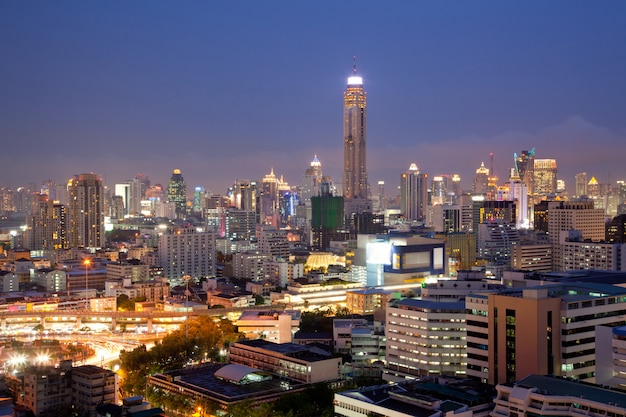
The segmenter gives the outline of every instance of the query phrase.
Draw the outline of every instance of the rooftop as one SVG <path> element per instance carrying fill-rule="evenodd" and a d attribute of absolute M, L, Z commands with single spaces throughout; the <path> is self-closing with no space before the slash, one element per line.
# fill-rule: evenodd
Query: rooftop
<path fill-rule="evenodd" d="M 538 388 L 544 395 L 561 396 L 578 397 L 601 403 L 607 404 L 611 403 L 622 408 L 626 408 L 626 393 L 603 388 L 597 385 L 574 381 L 556 377 L 535 375 L 531 375 L 521 380 L 514 384 L 504 384 L 508 386 L 515 386 L 523 388 Z"/>

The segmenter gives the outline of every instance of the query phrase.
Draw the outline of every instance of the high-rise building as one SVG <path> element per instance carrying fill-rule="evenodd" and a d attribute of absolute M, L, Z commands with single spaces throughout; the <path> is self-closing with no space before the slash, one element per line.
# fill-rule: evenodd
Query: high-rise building
<path fill-rule="evenodd" d="M 366 167 L 366 93 L 363 88 L 363 81 L 362 77 L 356 75 L 356 65 L 354 65 L 354 75 L 348 78 L 347 87 L 344 93 L 344 109 L 343 113 L 344 133 L 344 159 L 343 182 L 343 194 L 346 200 L 353 199 L 358 199 L 367 200 L 368 196 L 368 181 Z"/>
<path fill-rule="evenodd" d="M 486 194 L 487 192 L 489 173 L 489 169 L 485 167 L 484 162 L 481 162 L 481 166 L 476 170 L 476 175 L 473 182 L 472 187 L 472 192 L 476 194 Z"/>
<path fill-rule="evenodd" d="M 259 251 L 270 254 L 273 258 L 280 257 L 288 260 L 290 255 L 289 242 L 287 238 L 287 230 L 279 230 L 272 226 L 262 225 L 257 225 L 256 230 L 257 244 Z"/>
<path fill-rule="evenodd" d="M 53 201 L 45 194 L 41 194 L 33 210 L 32 215 L 27 217 L 27 229 L 25 239 L 26 247 L 32 250 L 44 250 L 67 249 L 67 207 L 58 203 Z"/>
<path fill-rule="evenodd" d="M 96 174 L 91 173 L 77 175 L 68 181 L 68 189 L 70 197 L 68 214 L 69 220 L 68 234 L 69 244 L 70 248 L 101 248 L 105 245 L 104 222 L 103 197 L 103 188 L 102 179 Z"/>
<path fill-rule="evenodd" d="M 191 226 L 190 228 L 180 228 L 168 231 L 159 237 L 158 248 L 159 260 L 160 264 L 163 268 L 163 275 L 172 280 L 181 280 L 183 276 L 188 275 L 195 278 L 210 277 L 215 276 L 216 267 L 215 262 L 215 233 L 207 232 L 200 232 Z"/>
<path fill-rule="evenodd" d="M 617 286 L 582 282 L 576 282 L 513 289 L 507 288 L 495 293 L 476 293 L 466 297 L 467 353 L 467 376 L 492 384 L 516 381 L 530 374 L 553 375 L 593 382 L 596 372 L 596 325 L 616 326 L 624 323 L 623 309 L 625 301 L 626 290 Z"/>
<path fill-rule="evenodd" d="M 230 193 L 231 201 L 231 205 L 239 210 L 243 210 L 257 212 L 257 203 L 258 191 L 257 182 L 243 179 L 237 179 L 234 184 Z"/>
<path fill-rule="evenodd" d="M 535 195 L 544 196 L 557 193 L 557 164 L 555 159 L 534 159 L 534 177 Z"/>
<path fill-rule="evenodd" d="M 322 181 L 322 167 L 321 163 L 316 154 L 309 167 L 305 172 L 302 179 L 301 192 L 301 200 L 305 205 L 310 206 L 310 201 L 311 197 L 319 195 L 320 186 Z"/>
<path fill-rule="evenodd" d="M 588 194 L 587 185 L 587 172 L 580 172 L 575 175 L 575 198 L 579 198 Z"/>
<path fill-rule="evenodd" d="M 333 196 L 330 191 L 330 184 L 324 181 L 321 186 L 321 192 L 319 196 L 315 196 L 311 198 L 312 210 L 312 220 L 311 224 L 312 234 L 312 245 L 315 250 L 324 250 L 328 248 L 332 239 L 337 238 L 337 235 L 343 223 L 344 207 L 344 198 Z"/>
<path fill-rule="evenodd" d="M 533 196 L 534 192 L 534 171 L 535 163 L 534 165 L 535 148 L 533 148 L 529 151 L 523 150 L 520 155 L 514 152 L 514 158 L 515 166 L 514 170 L 517 175 L 526 185 L 528 194 Z"/>
<path fill-rule="evenodd" d="M 186 204 L 187 200 L 186 191 L 186 184 L 184 179 L 179 169 L 174 169 L 170 180 L 168 186 L 168 201 L 175 203 L 175 212 L 177 218 L 184 218 L 186 213 Z"/>
<path fill-rule="evenodd" d="M 407 220 L 423 220 L 426 214 L 426 207 L 428 204 L 428 174 L 421 173 L 415 163 L 412 163 L 407 171 L 402 174 L 400 187 L 401 201 L 401 212 Z"/>
<path fill-rule="evenodd" d="M 604 210 L 600 209 L 595 209 L 593 201 L 572 201 L 568 202 L 558 201 L 548 203 L 548 236 L 553 249 L 553 270 L 559 271 L 564 269 L 563 260 L 563 244 L 565 239 L 570 232 L 577 230 L 582 232 L 582 240 L 588 239 L 592 241 L 599 241 L 605 239 L 605 233 Z"/>

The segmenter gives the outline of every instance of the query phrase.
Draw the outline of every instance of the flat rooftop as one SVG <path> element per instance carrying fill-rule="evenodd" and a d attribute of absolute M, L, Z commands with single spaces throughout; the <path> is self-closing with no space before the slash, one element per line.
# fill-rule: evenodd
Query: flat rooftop
<path fill-rule="evenodd" d="M 290 382 L 288 387 L 276 377 L 272 379 L 243 385 L 239 385 L 226 381 L 215 376 L 215 372 L 225 366 L 224 364 L 211 364 L 211 365 L 189 368 L 169 372 L 166 374 L 157 374 L 150 377 L 150 378 L 187 388 L 196 392 L 199 394 L 225 402 L 232 402 L 263 395 L 274 393 L 278 394 L 284 391 L 295 388 L 304 386 L 304 384 Z"/>
<path fill-rule="evenodd" d="M 606 404 L 611 403 L 619 407 L 626 408 L 626 393 L 618 391 L 606 389 L 597 385 L 573 381 L 551 376 L 531 375 L 515 383 L 505 384 L 508 386 L 515 386 L 523 388 L 536 388 L 546 395 L 576 397 L 581 397 L 593 401 Z"/>

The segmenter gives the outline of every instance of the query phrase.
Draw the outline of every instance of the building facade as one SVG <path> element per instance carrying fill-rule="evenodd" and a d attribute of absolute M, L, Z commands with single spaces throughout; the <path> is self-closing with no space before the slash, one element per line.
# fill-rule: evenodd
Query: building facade
<path fill-rule="evenodd" d="M 74 248 L 99 248 L 104 247 L 105 243 L 104 224 L 104 190 L 101 178 L 93 173 L 77 175 L 68 181 L 68 188 L 70 199 L 68 209 L 68 214 L 69 222 L 68 233 L 69 247 Z"/>

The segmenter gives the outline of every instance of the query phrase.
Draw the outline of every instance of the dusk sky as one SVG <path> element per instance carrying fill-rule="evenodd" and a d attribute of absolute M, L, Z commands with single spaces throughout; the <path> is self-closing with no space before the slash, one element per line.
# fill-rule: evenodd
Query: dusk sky
<path fill-rule="evenodd" d="M 237 179 L 261 179 L 272 168 L 294 186 L 317 153 L 324 173 L 341 183 L 343 154 L 342 97 L 355 55 L 368 97 L 367 153 L 370 185 L 385 179 L 389 196 L 395 194 L 401 173 L 413 162 L 430 175 L 460 173 L 464 190 L 470 188 L 476 168 L 494 152 L 496 173 L 503 179 L 513 163 L 513 153 L 536 147 L 536 158 L 557 158 L 559 176 L 572 189 L 576 172 L 587 171 L 601 182 L 626 180 L 626 0 L 586 1 L 283 1 L 5 1 L 0 2 L 0 121 L 1 164 L 0 186 L 17 186 L 49 179 L 64 182 L 74 174 L 95 171 L 110 185 L 143 173 L 165 186 L 174 168 L 181 169 L 190 190 L 199 185 L 220 194 Z"/>

